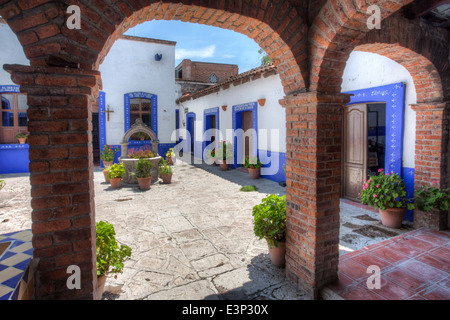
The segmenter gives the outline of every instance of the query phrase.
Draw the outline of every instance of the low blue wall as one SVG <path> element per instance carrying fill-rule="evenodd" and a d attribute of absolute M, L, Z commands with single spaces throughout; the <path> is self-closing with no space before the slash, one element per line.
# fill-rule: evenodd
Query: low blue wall
<path fill-rule="evenodd" d="M 29 172 L 29 144 L 0 144 L 0 174 L 21 173 L 25 173 Z"/>

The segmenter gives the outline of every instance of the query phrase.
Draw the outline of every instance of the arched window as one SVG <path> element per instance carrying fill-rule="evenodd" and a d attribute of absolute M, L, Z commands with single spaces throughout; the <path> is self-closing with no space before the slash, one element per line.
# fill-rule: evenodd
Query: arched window
<path fill-rule="evenodd" d="M 151 99 L 143 98 L 132 98 L 134 99 L 130 99 L 130 120 L 131 124 L 134 124 L 136 120 L 140 118 L 147 126 L 152 127 L 152 101 Z"/>

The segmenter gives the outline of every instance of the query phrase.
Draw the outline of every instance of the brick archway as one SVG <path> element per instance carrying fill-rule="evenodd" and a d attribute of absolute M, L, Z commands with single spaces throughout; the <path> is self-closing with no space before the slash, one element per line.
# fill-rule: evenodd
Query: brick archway
<path fill-rule="evenodd" d="M 94 198 L 91 123 L 91 104 L 101 86 L 101 76 L 97 69 L 116 39 L 131 27 L 151 19 L 179 20 L 215 26 L 239 32 L 256 41 L 274 61 L 281 78 L 285 93 L 289 95 L 306 91 L 306 82 L 308 78 L 307 57 L 307 27 L 303 13 L 299 14 L 289 1 L 251 3 L 247 1 L 128 1 L 30 1 L 13 0 L 0 4 L 0 14 L 18 37 L 31 66 L 5 65 L 14 82 L 20 85 L 22 91 L 28 93 L 28 104 L 30 159 L 30 177 L 32 188 L 32 221 L 34 257 L 39 261 L 35 273 L 37 299 L 77 299 L 94 297 L 96 288 L 95 243 L 95 207 Z M 69 5 L 79 5 L 82 13 L 81 30 L 69 30 L 66 25 L 66 10 Z M 81 290 L 68 290 L 66 283 L 68 276 L 66 268 L 74 264 L 81 268 Z"/>

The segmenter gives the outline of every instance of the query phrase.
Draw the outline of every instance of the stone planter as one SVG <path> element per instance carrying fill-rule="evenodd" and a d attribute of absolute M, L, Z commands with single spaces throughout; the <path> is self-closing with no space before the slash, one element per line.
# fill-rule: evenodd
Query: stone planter
<path fill-rule="evenodd" d="M 114 188 L 120 188 L 121 186 L 122 178 L 111 178 L 110 181 L 111 187 Z"/>
<path fill-rule="evenodd" d="M 385 226 L 392 228 L 400 228 L 406 212 L 406 207 L 404 208 L 388 208 L 385 210 L 379 210 L 382 224 Z"/>
<path fill-rule="evenodd" d="M 129 184 L 139 184 L 135 175 L 136 171 L 136 164 L 139 160 L 140 159 L 124 158 L 122 157 L 118 160 L 124 164 L 125 172 L 125 174 L 123 178 L 124 183 Z M 153 167 L 151 171 L 152 180 L 152 184 L 158 181 L 159 176 L 158 165 L 161 159 L 160 155 L 159 157 L 149 158 L 145 158 L 148 160 L 153 164 Z"/>
<path fill-rule="evenodd" d="M 434 209 L 429 212 L 422 211 L 415 208 L 414 213 L 414 219 L 413 224 L 414 228 L 426 228 L 436 230 L 444 230 L 448 228 L 449 218 L 448 220 L 449 212 L 447 211 L 442 211 L 438 209 Z"/>
<path fill-rule="evenodd" d="M 151 186 L 152 176 L 145 178 L 137 178 L 137 179 L 139 186 L 140 189 L 146 191 L 144 190 L 148 190 L 152 187 Z"/>
<path fill-rule="evenodd" d="M 285 262 L 286 246 L 285 242 L 279 242 L 279 246 L 270 248 L 270 244 L 269 247 L 269 253 L 272 264 L 279 267 L 285 267 Z"/>
<path fill-rule="evenodd" d="M 260 177 L 260 169 L 254 169 L 248 168 L 249 175 L 251 179 L 259 179 Z"/>

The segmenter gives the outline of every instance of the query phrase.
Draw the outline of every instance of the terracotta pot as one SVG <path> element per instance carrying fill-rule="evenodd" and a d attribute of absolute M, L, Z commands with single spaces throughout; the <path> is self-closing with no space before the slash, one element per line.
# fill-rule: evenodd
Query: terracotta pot
<path fill-rule="evenodd" d="M 251 179 L 258 179 L 260 176 L 260 169 L 254 169 L 248 168 L 249 175 Z"/>
<path fill-rule="evenodd" d="M 111 166 L 112 166 L 113 162 L 114 161 L 103 161 L 103 164 L 105 168 Z"/>
<path fill-rule="evenodd" d="M 103 172 L 105 180 L 106 183 L 110 183 L 110 179 L 108 177 L 108 171 L 107 170 L 103 170 Z"/>
<path fill-rule="evenodd" d="M 229 170 L 229 165 L 225 163 L 220 163 L 220 168 L 222 171 L 226 171 Z"/>
<path fill-rule="evenodd" d="M 137 178 L 140 190 L 149 190 L 151 188 L 151 184 L 152 176 L 150 176 L 146 178 Z"/>
<path fill-rule="evenodd" d="M 383 210 L 379 209 L 382 225 L 392 228 L 400 228 L 406 212 L 406 208 L 386 208 L 388 209 L 381 211 Z"/>
<path fill-rule="evenodd" d="M 160 174 L 160 176 L 162 179 L 164 184 L 170 184 L 172 179 L 172 173 L 168 173 L 164 174 Z"/>
<path fill-rule="evenodd" d="M 285 242 L 279 242 L 279 244 L 278 248 L 274 247 L 270 248 L 270 244 L 269 246 L 269 253 L 272 264 L 279 267 L 283 267 L 285 266 L 285 262 L 286 246 Z"/>
<path fill-rule="evenodd" d="M 120 188 L 121 184 L 121 182 L 122 178 L 111 178 L 110 181 L 111 187 L 114 188 Z"/>
<path fill-rule="evenodd" d="M 106 275 L 103 275 L 97 278 L 97 292 L 96 290 L 95 300 L 101 300 L 102 298 L 103 292 L 104 294 L 106 279 L 107 279 Z"/>
<path fill-rule="evenodd" d="M 168 165 L 173 165 L 174 164 L 173 159 L 174 158 L 169 157 L 168 156 L 166 160 Z"/>
<path fill-rule="evenodd" d="M 18 138 L 20 144 L 25 144 L 27 139 L 28 138 Z"/>

